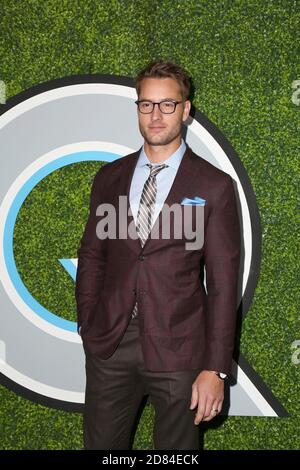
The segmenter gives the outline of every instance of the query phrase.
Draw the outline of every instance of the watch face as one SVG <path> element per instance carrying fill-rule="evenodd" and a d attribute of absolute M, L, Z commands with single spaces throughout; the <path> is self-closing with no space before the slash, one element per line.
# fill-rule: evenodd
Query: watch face
<path fill-rule="evenodd" d="M 223 373 L 215 372 L 218 377 L 223 380 L 227 378 L 228 377 L 227 374 Z"/>

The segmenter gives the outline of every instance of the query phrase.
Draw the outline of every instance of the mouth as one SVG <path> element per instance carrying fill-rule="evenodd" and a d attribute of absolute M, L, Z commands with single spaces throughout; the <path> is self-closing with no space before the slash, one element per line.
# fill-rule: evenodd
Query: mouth
<path fill-rule="evenodd" d="M 166 128 L 163 126 L 149 126 L 149 130 L 154 132 L 158 132 Z"/>

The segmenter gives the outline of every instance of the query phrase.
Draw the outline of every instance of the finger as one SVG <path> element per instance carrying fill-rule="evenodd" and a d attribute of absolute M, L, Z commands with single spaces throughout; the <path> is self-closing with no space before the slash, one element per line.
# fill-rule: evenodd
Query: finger
<path fill-rule="evenodd" d="M 219 411 L 219 401 L 218 401 L 214 400 L 216 401 L 210 402 L 211 404 L 206 411 L 204 421 L 209 421 L 218 415 Z"/>
<path fill-rule="evenodd" d="M 207 401 L 207 404 L 205 412 L 205 416 L 207 417 L 211 415 L 212 411 L 214 408 L 213 406 L 214 400 L 211 400 L 211 399 Z"/>
<path fill-rule="evenodd" d="M 207 400 L 205 409 L 204 416 L 205 419 L 210 418 L 211 418 L 213 405 L 213 401 L 211 400 Z"/>
<path fill-rule="evenodd" d="M 198 406 L 197 411 L 194 422 L 197 425 L 203 420 L 206 406 L 206 400 L 202 398 L 201 399 L 201 395 L 198 401 Z"/>
<path fill-rule="evenodd" d="M 190 409 L 194 409 L 197 406 L 198 402 L 198 392 L 196 387 L 192 387 L 192 391 L 191 400 Z"/>
<path fill-rule="evenodd" d="M 215 414 L 210 414 L 210 416 L 203 418 L 203 422 L 207 422 L 212 420 L 215 416 Z"/>
<path fill-rule="evenodd" d="M 213 409 L 217 410 L 217 414 L 220 414 L 222 409 L 223 404 L 223 400 L 216 400 L 216 401 L 213 406 Z"/>
<path fill-rule="evenodd" d="M 220 400 L 215 400 L 212 405 L 212 410 L 216 413 L 214 414 L 218 414 L 219 413 L 221 409 Z"/>

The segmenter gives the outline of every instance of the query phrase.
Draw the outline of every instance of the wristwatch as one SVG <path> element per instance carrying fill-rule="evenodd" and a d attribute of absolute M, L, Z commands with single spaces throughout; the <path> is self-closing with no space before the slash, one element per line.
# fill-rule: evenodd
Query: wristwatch
<path fill-rule="evenodd" d="M 224 380 L 228 378 L 228 375 L 224 373 L 215 371 L 212 371 L 222 380 Z"/>

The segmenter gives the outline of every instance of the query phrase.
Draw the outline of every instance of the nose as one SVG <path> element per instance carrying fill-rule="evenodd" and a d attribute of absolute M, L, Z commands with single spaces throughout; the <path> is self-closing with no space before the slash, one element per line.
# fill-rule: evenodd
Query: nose
<path fill-rule="evenodd" d="M 151 118 L 152 120 L 156 120 L 161 119 L 161 115 L 162 115 L 161 111 L 160 111 L 158 103 L 155 103 L 154 106 L 154 108 L 151 114 Z"/>

